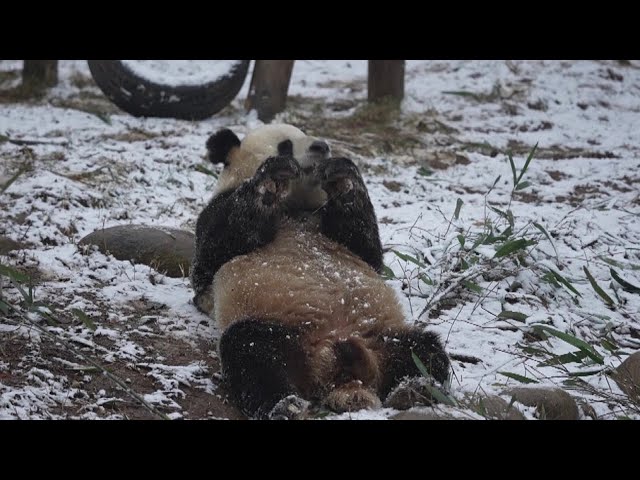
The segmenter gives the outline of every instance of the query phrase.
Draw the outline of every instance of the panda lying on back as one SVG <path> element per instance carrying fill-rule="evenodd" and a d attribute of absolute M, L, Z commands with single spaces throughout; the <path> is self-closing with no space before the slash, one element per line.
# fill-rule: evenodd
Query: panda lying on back
<path fill-rule="evenodd" d="M 437 381 L 444 383 L 449 377 L 449 360 L 436 334 L 407 325 L 394 291 L 381 280 L 382 250 L 375 213 L 359 170 L 350 159 L 329 157 L 329 146 L 288 125 L 267 125 L 250 132 L 242 142 L 228 128 L 219 131 L 207 140 L 210 161 L 225 164 L 213 198 L 199 216 L 196 229 L 196 246 L 191 275 L 197 308 L 213 317 L 222 332 L 219 347 L 223 377 L 237 406 L 248 416 L 259 418 L 305 418 L 312 400 L 338 412 L 377 407 L 404 378 L 420 376 L 410 353 L 414 351 Z"/>

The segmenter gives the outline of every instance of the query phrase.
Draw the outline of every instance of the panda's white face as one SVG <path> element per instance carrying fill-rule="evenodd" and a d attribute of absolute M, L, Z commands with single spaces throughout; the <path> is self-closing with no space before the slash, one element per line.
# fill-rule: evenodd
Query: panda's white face
<path fill-rule="evenodd" d="M 316 205 L 325 194 L 320 191 L 319 184 L 313 178 L 313 172 L 315 165 L 330 157 L 330 150 L 327 143 L 314 137 L 308 136 L 296 127 L 285 124 L 275 124 L 262 126 L 248 133 L 242 141 L 239 147 L 231 151 L 226 165 L 218 180 L 217 193 L 236 187 L 245 180 L 252 177 L 263 162 L 269 157 L 279 154 L 279 147 L 283 142 L 290 141 L 294 156 L 302 168 L 303 178 L 296 182 L 292 189 L 296 192 L 292 201 L 302 201 L 301 205 L 307 205 L 306 197 L 313 198 L 312 204 Z"/>
<path fill-rule="evenodd" d="M 328 158 L 330 153 L 328 144 L 314 137 L 308 136 L 296 127 L 285 124 L 275 124 L 273 125 L 266 125 L 252 131 L 247 134 L 241 143 L 241 150 L 247 153 L 255 156 L 257 160 L 261 162 L 270 156 L 278 154 L 278 146 L 283 142 L 287 140 L 291 141 L 293 146 L 293 155 L 303 169 L 312 166 L 318 161 L 324 158 Z"/>

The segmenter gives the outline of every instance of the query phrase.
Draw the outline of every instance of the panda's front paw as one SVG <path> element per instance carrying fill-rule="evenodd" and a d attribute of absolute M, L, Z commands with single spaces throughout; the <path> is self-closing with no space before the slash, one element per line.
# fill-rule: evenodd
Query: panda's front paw
<path fill-rule="evenodd" d="M 310 402 L 307 401 L 295 395 L 289 395 L 278 402 L 271 411 L 267 417 L 271 420 L 302 420 L 308 417 Z"/>
<path fill-rule="evenodd" d="M 294 157 L 287 155 L 281 155 L 268 158 L 259 169 L 256 175 L 256 186 L 258 194 L 260 195 L 262 204 L 266 206 L 272 206 L 286 198 L 290 191 L 290 180 L 299 178 L 301 169 Z"/>
<path fill-rule="evenodd" d="M 352 160 L 342 157 L 332 158 L 323 163 L 319 170 L 319 175 L 322 187 L 330 196 L 340 196 L 347 195 L 362 184 L 362 178 L 358 169 Z"/>

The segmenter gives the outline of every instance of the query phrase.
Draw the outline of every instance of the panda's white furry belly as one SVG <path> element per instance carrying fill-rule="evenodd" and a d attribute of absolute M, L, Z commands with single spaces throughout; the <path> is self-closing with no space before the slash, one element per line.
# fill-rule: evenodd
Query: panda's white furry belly
<path fill-rule="evenodd" d="M 369 265 L 343 247 L 320 234 L 315 227 L 294 222 L 280 228 L 273 242 L 249 254 L 236 257 L 221 267 L 214 279 L 213 289 L 214 305 L 213 316 L 220 328 L 224 330 L 233 322 L 248 317 L 272 319 L 280 323 L 300 326 L 309 331 L 316 331 L 319 337 L 343 338 L 355 333 L 364 337 L 378 334 L 386 327 L 404 324 L 403 312 L 394 292 Z"/>

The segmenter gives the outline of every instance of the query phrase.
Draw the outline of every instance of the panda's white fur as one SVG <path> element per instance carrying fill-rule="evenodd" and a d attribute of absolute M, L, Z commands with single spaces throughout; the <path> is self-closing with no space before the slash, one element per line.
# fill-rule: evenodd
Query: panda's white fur
<path fill-rule="evenodd" d="M 318 160 L 316 155 L 308 151 L 310 146 L 317 138 L 308 136 L 299 129 L 291 125 L 285 124 L 268 124 L 250 131 L 243 139 L 239 147 L 234 149 L 229 153 L 228 164 L 219 177 L 215 192 L 216 194 L 236 187 L 245 180 L 252 177 L 265 159 L 278 153 L 278 145 L 282 142 L 288 140 L 292 142 L 294 159 L 295 157 L 302 168 L 311 167 Z M 315 191 L 314 204 L 320 204 L 325 197 L 319 191 Z M 300 184 L 301 192 L 306 187 Z"/>

